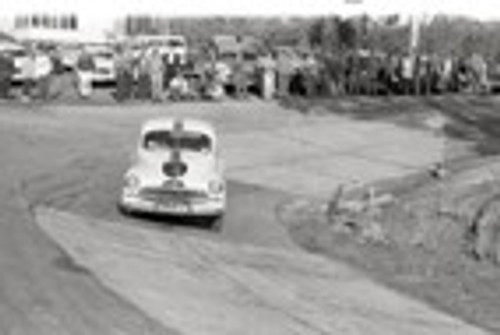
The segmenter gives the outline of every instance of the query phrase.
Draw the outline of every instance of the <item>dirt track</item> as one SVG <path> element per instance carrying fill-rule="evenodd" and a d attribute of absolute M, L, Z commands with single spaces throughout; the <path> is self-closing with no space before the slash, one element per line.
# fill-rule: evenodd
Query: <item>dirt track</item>
<path fill-rule="evenodd" d="M 33 206 L 43 203 L 92 216 L 114 219 L 121 218 L 115 208 L 116 195 L 121 182 L 121 174 L 128 165 L 133 143 L 141 120 L 152 115 L 159 115 L 163 107 L 148 109 L 141 108 L 122 110 L 115 108 L 105 109 L 102 118 L 77 107 L 48 107 L 5 105 L 1 107 L 0 151 L 3 155 L 0 170 L 0 231 L 0 334 L 174 334 L 140 312 L 131 304 L 103 288 L 89 272 L 73 264 L 57 246 L 37 228 L 32 215 Z M 232 235 L 235 241 L 259 240 L 263 244 L 280 244 L 291 247 L 290 240 L 275 238 L 285 236 L 283 227 L 257 229 L 242 225 L 229 227 L 223 233 Z M 273 195 L 264 191 L 260 197 L 258 188 L 232 183 L 230 192 L 261 203 L 261 209 Z M 141 224 L 154 230 L 169 229 L 165 224 L 140 220 Z M 243 211 L 240 215 L 252 215 L 260 225 L 267 225 L 266 216 Z M 181 233 L 211 235 L 195 227 L 188 229 L 180 228 Z M 137 224 L 139 220 L 129 219 L 130 224 Z M 79 111 L 75 116 L 71 111 Z"/>
<path fill-rule="evenodd" d="M 170 227 L 161 223 L 130 219 L 125 220 L 117 214 L 114 203 L 121 179 L 121 173 L 128 164 L 131 146 L 141 119 L 162 114 L 165 107 L 99 108 L 100 116 L 95 110 L 75 107 L 39 108 L 6 106 L 1 113 L 0 147 L 3 154 L 1 168 L 0 265 L 1 269 L 0 330 L 2 334 L 151 334 L 176 333 L 165 329 L 141 313 L 133 306 L 102 288 L 86 270 L 72 263 L 34 224 L 32 214 L 33 205 L 45 204 L 88 216 L 116 220 L 132 225 L 139 224 L 154 231 L 165 231 Z M 278 181 L 275 192 L 241 182 L 231 182 L 229 188 L 231 202 L 227 225 L 220 237 L 196 228 L 175 227 L 176 233 L 184 235 L 202 235 L 211 239 L 224 239 L 236 243 L 246 243 L 284 248 L 295 248 L 283 228 L 275 222 L 273 206 L 289 197 L 285 192 L 288 184 L 282 170 L 278 170 L 283 179 L 276 178 L 275 166 L 251 166 L 249 170 L 236 171 L 232 176 L 240 180 L 248 175 L 254 178 L 262 171 L 268 171 L 267 180 Z M 245 105 L 221 108 L 198 105 L 179 105 L 176 110 L 179 115 L 193 114 L 211 119 L 224 132 L 235 133 L 280 128 L 283 122 L 282 115 L 271 114 L 265 105 L 246 109 Z M 300 116 L 290 116 L 285 122 L 292 124 L 305 122 Z M 275 148 L 282 153 L 284 148 L 281 144 Z M 300 175 L 300 170 L 295 170 L 292 175 Z M 397 153 L 389 151 L 389 158 Z M 379 128 L 382 135 L 386 128 Z M 410 155 L 409 159 L 420 159 Z"/>
<path fill-rule="evenodd" d="M 88 272 L 74 267 L 65 256 L 37 227 L 33 220 L 28 203 L 24 199 L 23 181 L 61 166 L 83 145 L 76 139 L 84 136 L 75 132 L 75 141 L 65 144 L 60 138 L 69 135 L 64 130 L 66 126 L 55 120 L 53 116 L 42 110 L 16 110 L 10 111 L 2 109 L 1 116 L 2 120 L 0 145 L 2 154 L 0 200 L 0 269 L 0 333 L 5 334 L 153 334 L 174 334 L 143 315 L 132 305 L 102 288 Z"/>

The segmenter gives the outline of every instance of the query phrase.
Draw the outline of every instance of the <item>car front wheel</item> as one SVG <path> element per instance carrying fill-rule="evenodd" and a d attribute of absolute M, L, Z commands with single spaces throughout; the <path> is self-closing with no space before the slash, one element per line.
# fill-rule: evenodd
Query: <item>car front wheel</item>
<path fill-rule="evenodd" d="M 210 229 L 214 231 L 214 232 L 218 232 L 222 231 L 224 219 L 224 215 L 223 214 L 220 214 L 216 215 L 209 217 L 209 225 Z"/>
<path fill-rule="evenodd" d="M 130 208 L 129 208 L 122 203 L 120 202 L 119 201 L 116 205 L 118 212 L 124 215 L 128 216 L 133 214 Z"/>

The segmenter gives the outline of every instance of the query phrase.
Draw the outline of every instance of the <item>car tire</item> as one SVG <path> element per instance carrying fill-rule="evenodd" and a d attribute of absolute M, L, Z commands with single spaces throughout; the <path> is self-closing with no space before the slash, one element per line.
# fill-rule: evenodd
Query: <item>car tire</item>
<path fill-rule="evenodd" d="M 117 208 L 120 214 L 129 216 L 130 214 L 131 216 L 132 212 L 129 208 L 125 206 L 120 202 L 117 203 Z"/>
<path fill-rule="evenodd" d="M 218 214 L 220 215 L 216 215 L 209 218 L 209 225 L 211 230 L 215 232 L 219 232 L 222 231 L 224 219 L 224 215 L 222 214 Z"/>

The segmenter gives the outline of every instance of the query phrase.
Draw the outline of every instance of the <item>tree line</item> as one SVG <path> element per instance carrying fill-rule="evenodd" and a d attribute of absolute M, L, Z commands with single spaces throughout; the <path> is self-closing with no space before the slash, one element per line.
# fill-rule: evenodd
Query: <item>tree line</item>
<path fill-rule="evenodd" d="M 323 52 L 332 53 L 359 48 L 369 49 L 390 54 L 403 54 L 408 51 L 410 35 L 410 24 L 396 15 L 381 17 L 363 16 L 344 18 L 337 16 L 311 17 L 291 17 L 286 19 L 275 17 L 234 17 L 174 18 L 169 20 L 169 29 L 171 33 L 185 35 L 193 46 L 207 42 L 215 35 L 227 34 L 256 36 L 267 46 L 291 46 L 304 45 Z M 500 22 L 482 22 L 465 17 L 439 15 L 431 18 L 426 18 L 420 27 L 420 35 L 418 52 L 424 54 L 465 57 L 477 51 L 491 61 L 500 61 Z"/>

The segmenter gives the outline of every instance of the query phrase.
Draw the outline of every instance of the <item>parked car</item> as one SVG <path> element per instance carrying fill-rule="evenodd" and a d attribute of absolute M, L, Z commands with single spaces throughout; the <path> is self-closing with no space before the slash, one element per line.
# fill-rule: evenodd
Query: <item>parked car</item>
<path fill-rule="evenodd" d="M 23 68 L 24 63 L 28 58 L 29 57 L 27 51 L 23 48 L 17 48 L 19 49 L 15 49 L 7 51 L 7 52 L 12 58 L 14 62 L 14 64 L 15 72 L 13 77 L 13 81 L 17 83 L 23 82 L 26 78 L 22 68 Z"/>
<path fill-rule="evenodd" d="M 61 60 L 63 67 L 64 65 L 65 70 L 70 71 L 74 69 L 75 69 L 78 59 L 79 55 L 81 51 L 81 46 L 77 45 L 61 45 L 58 49 L 61 56 Z"/>
<path fill-rule="evenodd" d="M 489 66 L 488 70 L 488 88 L 490 93 L 496 93 L 500 92 L 500 64 L 493 64 Z"/>
<path fill-rule="evenodd" d="M 150 120 L 144 123 L 142 127 L 137 147 L 134 164 L 126 173 L 119 206 L 125 213 L 142 213 L 165 214 L 177 216 L 202 217 L 209 219 L 214 228 L 219 228 L 226 208 L 226 184 L 223 175 L 223 165 L 220 157 L 214 128 L 207 122 L 194 119 L 182 119 L 165 118 Z"/>
<path fill-rule="evenodd" d="M 95 65 L 95 69 L 92 75 L 92 82 L 99 84 L 105 84 L 114 83 L 116 79 L 116 75 L 114 57 L 114 52 L 111 46 L 103 45 L 96 45 L 94 46 L 86 46 L 86 51 L 92 55 Z"/>

